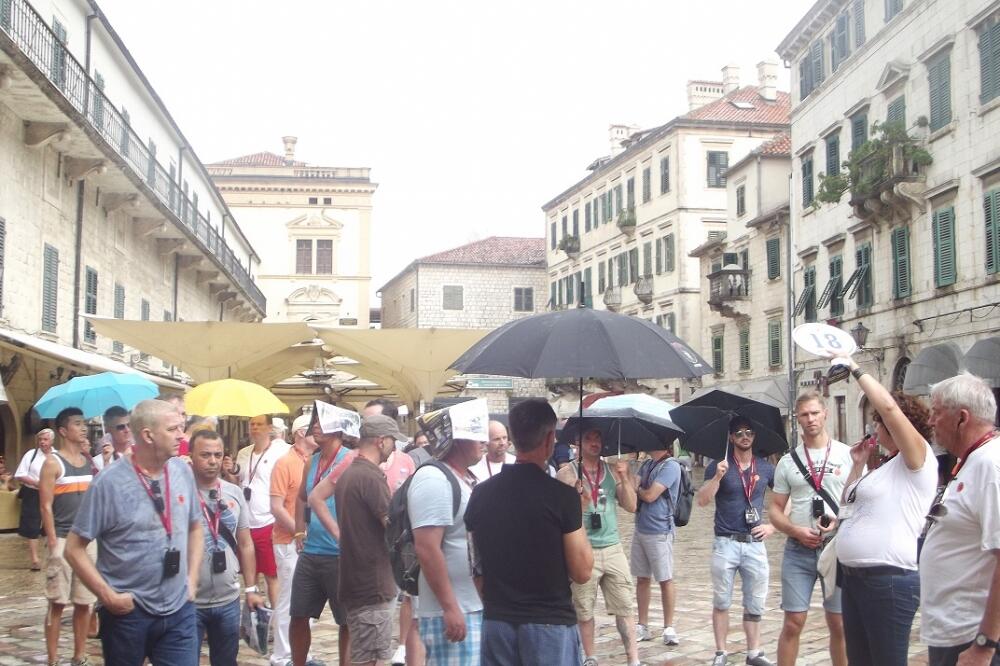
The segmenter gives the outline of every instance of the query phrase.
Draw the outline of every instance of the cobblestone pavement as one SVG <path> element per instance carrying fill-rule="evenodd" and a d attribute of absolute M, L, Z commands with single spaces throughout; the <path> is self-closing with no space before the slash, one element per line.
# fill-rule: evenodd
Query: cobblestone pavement
<path fill-rule="evenodd" d="M 668 648 L 657 640 L 640 643 L 640 658 L 650 666 L 710 664 L 715 653 L 711 624 L 711 583 L 709 569 L 712 539 L 712 508 L 695 508 L 690 525 L 680 528 L 675 548 L 675 566 L 678 597 L 675 626 L 681 638 L 680 646 Z M 0 666 L 46 663 L 42 625 L 45 603 L 43 595 L 44 574 L 28 572 L 27 546 L 14 535 L 0 535 Z M 762 647 L 773 661 L 782 617 L 779 607 L 780 579 L 780 556 L 785 537 L 779 535 L 769 540 L 767 546 L 771 563 L 771 585 L 761 629 Z M 798 664 L 814 666 L 831 664 L 827 648 L 827 633 L 821 608 L 817 605 L 818 585 L 802 639 Z M 613 618 L 603 613 L 603 600 L 599 599 L 597 653 L 602 665 L 627 663 Z M 331 666 L 337 662 L 336 627 L 327 613 L 314 628 L 313 655 Z M 744 664 L 743 639 L 738 598 L 731 615 L 730 651 L 729 664 Z M 910 664 L 926 664 L 926 649 L 918 643 L 919 614 L 911 641 Z M 662 617 L 658 590 L 654 590 L 650 613 L 652 630 L 658 638 Z M 67 611 L 61 638 L 61 652 L 68 665 L 71 630 Z M 239 664 L 266 666 L 268 661 L 243 649 Z M 632 518 L 622 514 L 620 518 L 626 550 L 631 537 Z M 89 642 L 92 664 L 102 664 L 98 641 Z M 209 664 L 204 656 L 201 663 Z"/>

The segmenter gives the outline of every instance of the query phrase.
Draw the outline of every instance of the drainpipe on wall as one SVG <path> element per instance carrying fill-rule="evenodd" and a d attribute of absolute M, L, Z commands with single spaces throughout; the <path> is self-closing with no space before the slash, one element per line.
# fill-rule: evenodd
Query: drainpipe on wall
<path fill-rule="evenodd" d="M 793 273 L 793 234 L 794 194 L 794 179 L 790 173 L 789 180 L 789 203 L 788 226 L 786 245 L 786 317 L 786 342 L 788 389 L 788 405 L 790 428 L 790 446 L 793 450 L 797 443 L 797 423 L 794 413 L 794 403 L 796 395 L 795 345 L 792 336 L 794 321 L 793 311 L 795 303 Z"/>
<path fill-rule="evenodd" d="M 77 195 L 75 223 L 74 261 L 73 302 L 73 327 L 72 344 L 74 348 L 80 349 L 80 302 L 82 259 L 82 240 L 84 209 L 85 180 L 81 179 L 77 184 Z"/>
<path fill-rule="evenodd" d="M 179 255 L 175 253 L 174 256 L 173 287 L 172 299 L 173 315 L 173 319 L 176 323 L 180 319 L 178 311 L 179 270 Z"/>

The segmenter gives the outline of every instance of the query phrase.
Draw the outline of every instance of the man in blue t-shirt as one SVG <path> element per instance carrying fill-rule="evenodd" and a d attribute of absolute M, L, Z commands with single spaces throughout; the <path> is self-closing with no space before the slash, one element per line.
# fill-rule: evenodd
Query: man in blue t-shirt
<path fill-rule="evenodd" d="M 711 570 L 713 582 L 713 626 L 716 648 L 713 666 L 721 666 L 727 663 L 726 644 L 729 625 L 729 612 L 737 570 L 741 576 L 743 595 L 743 625 L 747 640 L 746 664 L 753 666 L 773 666 L 772 662 L 765 658 L 759 648 L 760 634 L 759 625 L 768 588 L 769 570 L 767 554 L 763 541 L 775 532 L 773 526 L 763 521 L 763 505 L 766 488 L 774 485 L 774 466 L 764 458 L 753 455 L 754 431 L 751 422 L 738 418 L 731 422 L 729 430 L 730 454 L 726 459 L 710 463 L 705 470 L 705 481 L 696 495 L 698 506 L 706 506 L 715 498 L 714 543 Z"/>
<path fill-rule="evenodd" d="M 663 612 L 663 625 L 662 640 L 665 645 L 679 645 L 679 639 L 673 625 L 676 590 L 673 584 L 673 551 L 674 535 L 673 510 L 679 494 L 681 472 L 679 463 L 672 458 L 670 445 L 665 445 L 663 450 L 652 452 L 652 457 L 644 462 L 639 470 L 638 477 L 636 522 L 630 551 L 630 567 L 632 575 L 637 577 L 636 590 L 638 608 L 637 641 L 651 640 L 648 623 L 652 578 L 656 579 L 660 587 Z"/>

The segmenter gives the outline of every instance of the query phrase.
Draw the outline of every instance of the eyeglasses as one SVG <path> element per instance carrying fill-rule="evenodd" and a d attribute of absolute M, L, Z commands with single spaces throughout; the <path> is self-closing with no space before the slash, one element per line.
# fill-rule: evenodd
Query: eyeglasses
<path fill-rule="evenodd" d="M 121 432 L 130 429 L 130 423 L 122 423 L 114 426 L 115 430 Z"/>
<path fill-rule="evenodd" d="M 931 522 L 935 522 L 939 519 L 945 517 L 948 513 L 947 506 L 943 504 L 943 498 L 932 504 L 927 515 L 927 520 Z"/>
<path fill-rule="evenodd" d="M 755 434 L 752 429 L 740 429 L 733 432 L 733 435 L 738 438 L 741 437 L 745 437 L 752 438 Z"/>

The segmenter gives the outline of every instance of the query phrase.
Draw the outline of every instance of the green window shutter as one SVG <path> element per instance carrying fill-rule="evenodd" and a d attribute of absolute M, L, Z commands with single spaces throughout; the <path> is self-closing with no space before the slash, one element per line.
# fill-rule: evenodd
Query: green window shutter
<path fill-rule="evenodd" d="M 557 224 L 554 220 L 550 225 L 550 250 L 556 250 L 558 243 Z M 301 273 L 301 271 L 297 269 L 296 273 Z"/>
<path fill-rule="evenodd" d="M 660 194 L 664 194 L 668 192 L 670 188 L 669 163 L 669 157 L 663 157 L 660 161 Z"/>
<path fill-rule="evenodd" d="M 676 334 L 676 314 L 672 312 L 666 314 L 666 327 L 672 334 Z"/>
<path fill-rule="evenodd" d="M 124 319 L 125 315 L 125 287 L 119 284 L 114 284 L 114 305 L 113 316 L 117 319 Z M 124 344 L 118 341 L 113 341 L 113 352 L 121 354 L 124 350 Z"/>
<path fill-rule="evenodd" d="M 13 0 L 0 0 L 0 27 L 2 27 L 10 33 L 11 18 L 12 16 L 12 4 Z"/>
<path fill-rule="evenodd" d="M 774 279 L 780 276 L 780 239 L 774 238 L 766 240 L 766 250 L 767 272 L 768 279 Z"/>
<path fill-rule="evenodd" d="M 980 102 L 985 103 L 996 97 L 1000 92 L 1000 22 L 981 29 L 979 42 L 981 87 Z"/>
<path fill-rule="evenodd" d="M 1000 272 L 1000 190 L 994 190 L 984 195 L 986 253 L 986 272 L 991 275 Z"/>
<path fill-rule="evenodd" d="M 818 40 L 811 45 L 811 58 L 813 69 L 813 77 L 814 87 L 818 87 L 823 82 L 825 77 L 824 64 L 824 49 L 822 40 Z"/>
<path fill-rule="evenodd" d="M 781 323 L 779 320 L 772 320 L 768 322 L 768 354 L 769 366 L 779 366 L 782 362 Z"/>
<path fill-rule="evenodd" d="M 871 257 L 871 245 L 868 242 L 856 250 L 856 259 L 858 268 L 856 281 L 851 295 L 856 296 L 856 303 L 858 308 L 867 308 L 872 306 L 873 302 L 873 289 Z"/>
<path fill-rule="evenodd" d="M 584 207 L 584 212 L 585 224 L 584 226 L 585 232 L 589 232 L 591 229 L 591 208 L 589 202 L 587 202 Z"/>
<path fill-rule="evenodd" d="M 859 113 L 851 117 L 851 136 L 852 140 L 851 151 L 857 151 L 868 139 L 867 114 L 863 113 Z"/>
<path fill-rule="evenodd" d="M 843 304 L 843 298 L 841 292 L 843 285 L 843 259 L 840 255 L 830 258 L 829 268 L 831 281 L 834 285 L 831 291 L 831 295 L 829 300 L 831 316 L 838 316 L 842 315 L 844 311 Z"/>
<path fill-rule="evenodd" d="M 954 225 L 954 207 L 948 207 L 940 210 L 934 211 L 932 219 L 932 235 L 934 247 L 934 277 L 936 287 L 942 287 L 954 284 L 957 278 L 955 250 Z"/>
<path fill-rule="evenodd" d="M 805 207 L 811 205 L 814 197 L 813 159 L 811 157 L 802 159 L 801 164 L 802 192 L 802 205 Z"/>
<path fill-rule="evenodd" d="M 905 96 L 901 95 L 890 102 L 887 109 L 886 123 L 897 123 L 903 125 L 905 128 Z"/>
<path fill-rule="evenodd" d="M 58 279 L 59 254 L 57 249 L 45 243 L 43 255 L 42 329 L 47 332 L 57 333 Z"/>
<path fill-rule="evenodd" d="M 806 322 L 814 322 L 817 320 L 816 293 L 816 269 L 814 265 L 806 268 L 803 275 L 804 279 L 804 298 L 805 300 L 803 308 Z"/>
<path fill-rule="evenodd" d="M 598 292 L 603 294 L 606 289 L 606 264 L 601 260 L 598 264 Z"/>
<path fill-rule="evenodd" d="M 652 242 L 645 242 L 643 248 L 643 277 L 651 277 L 653 273 L 653 261 Z"/>
<path fill-rule="evenodd" d="M 807 52 L 799 62 L 800 88 L 800 100 L 804 100 L 812 91 L 813 87 L 811 54 Z"/>
<path fill-rule="evenodd" d="M 85 277 L 84 286 L 85 290 L 84 307 L 85 314 L 97 314 L 98 296 L 98 272 L 90 266 L 85 268 Z M 96 342 L 96 333 L 90 321 L 84 321 L 84 340 L 92 344 Z"/>
<path fill-rule="evenodd" d="M 707 186 L 711 188 L 724 188 L 726 185 L 726 172 L 728 168 L 728 153 L 724 151 L 707 151 Z"/>
<path fill-rule="evenodd" d="M 655 240 L 655 274 L 660 275 L 663 271 L 663 253 L 664 239 L 663 238 Z"/>
<path fill-rule="evenodd" d="M 865 17 L 864 12 L 865 4 L 865 0 L 854 0 L 852 7 L 852 12 L 854 32 L 854 43 L 856 49 L 861 46 L 866 42 L 865 27 Z"/>
<path fill-rule="evenodd" d="M 628 272 L 629 284 L 633 284 L 638 280 L 639 274 L 639 263 L 638 248 L 633 248 L 628 251 Z"/>
<path fill-rule="evenodd" d="M 712 345 L 713 367 L 715 374 L 722 374 L 724 371 L 724 343 L 722 333 L 713 335 L 712 340 Z"/>
<path fill-rule="evenodd" d="M 618 286 L 624 286 L 629 283 L 628 276 L 628 257 L 626 253 L 620 253 L 616 258 L 618 266 Z"/>
<path fill-rule="evenodd" d="M 749 334 L 749 328 L 744 328 L 739 331 L 739 363 L 741 371 L 745 371 L 750 369 L 750 357 Z"/>
<path fill-rule="evenodd" d="M 663 240 L 664 242 L 664 271 L 669 273 L 675 271 L 675 237 L 673 233 L 666 235 Z"/>
<path fill-rule="evenodd" d="M 550 298 L 549 307 L 551 308 L 558 304 L 557 297 L 557 282 L 550 282 Z"/>
<path fill-rule="evenodd" d="M 893 259 L 893 288 L 894 298 L 901 298 L 908 297 L 911 293 L 911 283 L 908 236 L 908 227 L 900 227 L 893 230 L 891 236 L 891 243 Z"/>
<path fill-rule="evenodd" d="M 643 169 L 642 176 L 642 199 L 643 203 L 649 202 L 651 199 L 651 167 L 647 167 Z"/>
<path fill-rule="evenodd" d="M 579 238 L 579 210 L 575 209 L 572 213 L 572 235 Z"/>
<path fill-rule="evenodd" d="M 588 267 L 584 269 L 582 287 L 584 299 L 584 303 L 586 307 L 591 308 L 593 307 L 593 295 L 592 272 L 592 268 Z"/>
<path fill-rule="evenodd" d="M 839 144 L 839 132 L 838 132 L 827 137 L 825 142 L 826 146 L 826 175 L 834 175 L 840 173 L 841 169 L 840 151 Z"/>
<path fill-rule="evenodd" d="M 950 92 L 950 52 L 946 52 L 933 60 L 928 65 L 928 74 L 930 105 L 930 113 L 929 124 L 931 132 L 937 130 L 951 123 L 952 115 Z"/>

